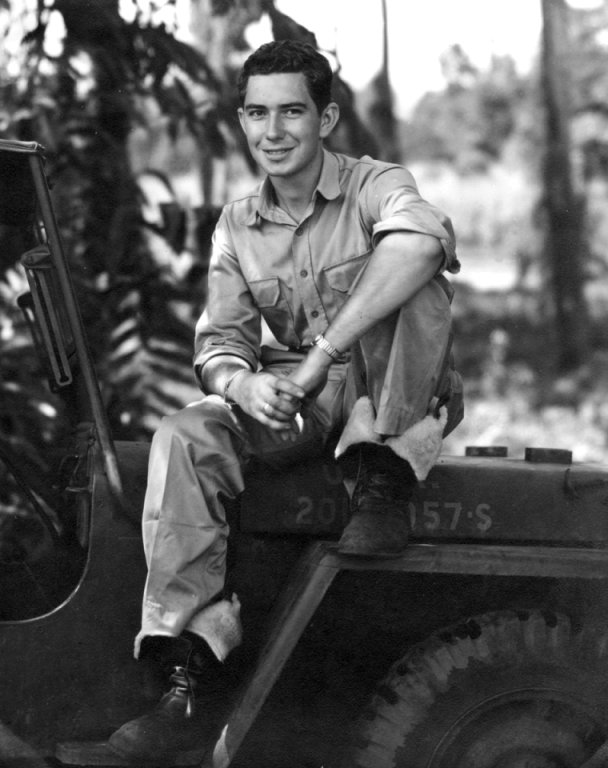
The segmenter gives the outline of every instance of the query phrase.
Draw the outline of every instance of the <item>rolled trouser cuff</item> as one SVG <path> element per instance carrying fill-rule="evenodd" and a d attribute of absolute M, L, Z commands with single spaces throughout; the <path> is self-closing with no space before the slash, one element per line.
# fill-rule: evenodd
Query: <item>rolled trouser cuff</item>
<path fill-rule="evenodd" d="M 345 454 L 349 447 L 362 444 L 382 444 L 392 449 L 394 453 L 409 463 L 413 470 L 418 481 L 424 480 L 440 454 L 443 441 L 443 433 L 447 419 L 447 411 L 445 407 L 440 408 L 438 416 L 430 412 L 421 420 L 411 426 L 400 435 L 388 437 L 385 441 L 381 441 L 379 435 L 375 430 L 375 409 L 368 396 L 357 400 L 338 442 L 335 451 L 336 459 Z"/>
<path fill-rule="evenodd" d="M 443 406 L 439 411 L 438 417 L 430 413 L 423 419 L 406 430 L 402 435 L 390 437 L 385 441 L 385 445 L 389 447 L 401 458 L 407 461 L 412 468 L 418 481 L 425 480 L 430 470 L 436 462 L 441 451 L 443 440 L 443 433 L 447 419 L 447 409 Z"/>
<path fill-rule="evenodd" d="M 374 431 L 375 412 L 374 407 L 369 397 L 364 397 L 360 398 L 355 402 L 347 422 L 343 429 L 335 449 L 335 459 L 340 458 L 350 447 L 364 443 L 381 443 L 380 436 Z"/>
<path fill-rule="evenodd" d="M 205 640 L 219 661 L 224 661 L 228 654 L 242 642 L 242 626 L 240 618 L 240 601 L 234 593 L 231 599 L 225 599 L 207 606 L 192 618 L 185 629 L 191 632 Z"/>

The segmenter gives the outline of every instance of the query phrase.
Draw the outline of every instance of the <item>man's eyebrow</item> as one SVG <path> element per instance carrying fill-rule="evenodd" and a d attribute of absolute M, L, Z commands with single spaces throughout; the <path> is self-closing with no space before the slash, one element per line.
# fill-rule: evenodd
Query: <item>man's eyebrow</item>
<path fill-rule="evenodd" d="M 306 108 L 306 103 L 304 102 L 295 101 L 278 105 L 280 109 L 284 109 L 296 107 L 302 108 Z M 243 108 L 247 110 L 254 109 L 261 109 L 263 110 L 268 108 L 268 105 L 251 103 L 246 103 Z"/>

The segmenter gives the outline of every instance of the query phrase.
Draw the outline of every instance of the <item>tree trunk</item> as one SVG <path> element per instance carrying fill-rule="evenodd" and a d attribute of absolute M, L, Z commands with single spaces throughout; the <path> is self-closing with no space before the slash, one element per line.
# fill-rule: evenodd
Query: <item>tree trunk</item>
<path fill-rule="evenodd" d="M 571 101 L 570 82 L 568 67 L 569 60 L 568 9 L 564 0 L 542 0 L 543 21 L 542 78 L 546 134 L 546 146 L 543 171 L 546 214 L 545 251 L 551 282 L 551 290 L 554 304 L 558 352 L 558 372 L 564 373 L 579 367 L 587 360 L 589 351 L 587 310 L 585 301 L 583 265 L 585 250 L 585 240 L 583 228 L 583 205 L 573 186 L 570 153 L 569 113 Z"/>
<path fill-rule="evenodd" d="M 388 60 L 388 16 L 386 0 L 382 0 L 383 28 L 383 59 L 381 69 L 373 81 L 372 86 L 374 92 L 368 112 L 373 135 L 377 137 L 379 159 L 397 163 L 401 162 L 401 152 L 398 141 L 394 108 L 394 100 L 390 82 Z"/>

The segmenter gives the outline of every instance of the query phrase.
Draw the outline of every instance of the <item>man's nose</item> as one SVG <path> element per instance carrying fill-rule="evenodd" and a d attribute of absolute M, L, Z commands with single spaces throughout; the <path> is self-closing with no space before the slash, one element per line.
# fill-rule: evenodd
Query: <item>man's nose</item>
<path fill-rule="evenodd" d="M 280 114 L 274 113 L 276 114 L 270 113 L 268 119 L 267 125 L 267 129 L 266 133 L 268 138 L 277 138 L 281 136 L 284 131 L 282 117 Z"/>

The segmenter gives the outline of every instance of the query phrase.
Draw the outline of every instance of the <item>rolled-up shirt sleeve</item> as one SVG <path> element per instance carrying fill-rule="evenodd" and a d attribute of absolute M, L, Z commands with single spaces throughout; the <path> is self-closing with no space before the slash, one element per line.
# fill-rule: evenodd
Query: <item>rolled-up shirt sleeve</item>
<path fill-rule="evenodd" d="M 243 276 L 233 249 L 226 217 L 223 213 L 215 229 L 212 241 L 212 252 L 208 276 L 208 296 L 207 307 L 196 324 L 194 350 L 194 368 L 200 383 L 202 369 L 211 358 L 220 355 L 230 355 L 242 358 L 252 370 L 256 370 L 260 354 L 261 320 L 260 310 L 254 305 L 251 293 Z"/>
<path fill-rule="evenodd" d="M 362 204 L 364 217 L 369 217 L 372 234 L 372 246 L 375 247 L 384 234 L 396 231 L 410 231 L 435 236 L 440 242 L 445 254 L 441 269 L 456 273 L 461 269 L 456 254 L 455 236 L 451 220 L 437 208 L 422 198 L 419 194 L 415 180 L 408 170 L 399 166 L 389 166 L 364 188 L 365 192 Z"/>

